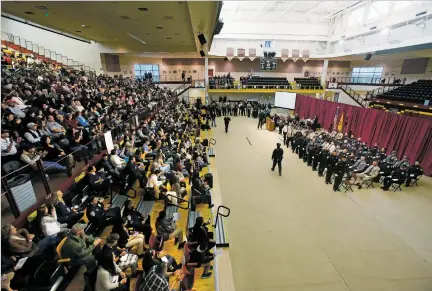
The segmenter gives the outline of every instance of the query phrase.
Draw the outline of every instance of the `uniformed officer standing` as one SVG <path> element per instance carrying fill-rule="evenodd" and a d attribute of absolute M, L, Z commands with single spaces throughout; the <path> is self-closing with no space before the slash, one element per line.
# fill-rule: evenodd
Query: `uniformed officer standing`
<path fill-rule="evenodd" d="M 228 129 L 230 121 L 231 121 L 230 117 L 226 116 L 225 116 L 224 120 L 225 126 L 225 132 L 228 133 Z"/>
<path fill-rule="evenodd" d="M 331 183 L 331 177 L 334 172 L 336 163 L 337 163 L 338 159 L 337 151 L 333 151 L 331 155 L 327 161 L 327 170 L 326 174 L 325 183 L 327 184 Z"/>
<path fill-rule="evenodd" d="M 271 169 L 273 172 L 277 164 L 278 166 L 279 176 L 281 176 L 282 164 L 281 164 L 283 157 L 283 150 L 280 143 L 277 143 L 277 148 L 273 151 L 271 159 L 273 160 L 273 164 Z"/>
<path fill-rule="evenodd" d="M 337 163 L 336 162 L 334 174 L 335 174 L 335 179 L 333 187 L 334 192 L 335 191 L 340 191 L 339 188 L 339 187 L 342 182 L 344 174 L 347 173 L 348 169 L 348 165 L 346 161 L 346 156 L 343 155 Z"/>

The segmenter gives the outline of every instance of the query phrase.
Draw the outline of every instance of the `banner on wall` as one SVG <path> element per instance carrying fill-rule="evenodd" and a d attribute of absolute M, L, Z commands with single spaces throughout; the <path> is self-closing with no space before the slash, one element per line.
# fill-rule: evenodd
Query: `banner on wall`
<path fill-rule="evenodd" d="M 237 51 L 237 56 L 240 61 L 242 61 L 244 59 L 245 55 L 245 49 L 243 48 L 238 48 Z"/>
<path fill-rule="evenodd" d="M 228 48 L 226 48 L 226 57 L 229 58 L 227 59 L 231 61 L 233 59 L 234 55 L 234 48 L 230 47 Z"/>
<path fill-rule="evenodd" d="M 287 49 L 282 49 L 281 52 L 281 58 L 284 63 L 289 57 L 289 50 Z"/>
<path fill-rule="evenodd" d="M 294 49 L 293 51 L 292 49 L 292 59 L 295 63 L 299 58 L 299 51 L 298 49 Z"/>
<path fill-rule="evenodd" d="M 254 48 L 249 48 L 249 58 L 252 62 L 256 57 L 256 49 Z"/>
<path fill-rule="evenodd" d="M 308 49 L 304 49 L 302 52 L 302 58 L 304 62 L 307 62 L 309 59 L 310 55 L 310 51 Z"/>

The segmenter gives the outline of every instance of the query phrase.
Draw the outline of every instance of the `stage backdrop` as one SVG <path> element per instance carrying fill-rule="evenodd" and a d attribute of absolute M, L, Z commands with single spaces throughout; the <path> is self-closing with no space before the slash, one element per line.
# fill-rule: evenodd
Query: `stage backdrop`
<path fill-rule="evenodd" d="M 432 121 L 414 117 L 410 117 L 373 109 L 359 107 L 322 100 L 297 94 L 295 112 L 302 118 L 312 118 L 317 115 L 318 120 L 322 127 L 328 130 L 333 123 L 337 107 L 339 107 L 337 123 L 338 124 L 343 113 L 344 120 L 343 133 L 352 132 L 356 138 L 360 137 L 370 146 L 377 142 L 380 148 L 385 147 L 388 153 L 396 150 L 399 160 L 404 156 L 408 156 L 410 164 L 413 164 L 416 160 L 420 161 L 426 175 L 432 176 Z"/>

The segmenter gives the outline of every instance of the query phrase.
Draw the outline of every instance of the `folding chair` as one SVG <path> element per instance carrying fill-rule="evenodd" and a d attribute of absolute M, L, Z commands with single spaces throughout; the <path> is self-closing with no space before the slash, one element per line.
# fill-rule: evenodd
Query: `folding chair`
<path fill-rule="evenodd" d="M 352 193 L 353 192 L 352 185 L 354 184 L 349 180 L 343 180 L 340 186 L 341 187 L 345 190 L 345 194 L 349 189 Z"/>
<path fill-rule="evenodd" d="M 363 187 L 367 188 L 366 189 L 370 188 L 374 188 L 373 182 L 374 183 L 373 179 L 368 179 L 370 180 L 366 180 L 363 185 Z"/>
<path fill-rule="evenodd" d="M 390 187 L 394 190 L 395 193 L 397 190 L 402 191 L 401 186 L 403 184 L 404 180 L 393 179 L 392 183 Z"/>
<path fill-rule="evenodd" d="M 418 176 L 414 179 L 412 179 L 409 186 L 414 186 L 414 185 L 418 187 L 418 185 L 419 187 L 418 182 L 422 176 L 423 175 L 420 175 Z"/>

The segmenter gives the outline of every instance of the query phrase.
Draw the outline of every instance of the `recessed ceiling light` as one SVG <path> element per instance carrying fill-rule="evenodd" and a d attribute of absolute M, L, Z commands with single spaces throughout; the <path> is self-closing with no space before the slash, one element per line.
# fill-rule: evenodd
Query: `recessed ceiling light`
<path fill-rule="evenodd" d="M 83 24 L 84 25 L 80 25 L 84 28 L 87 27 L 87 26 Z"/>
<path fill-rule="evenodd" d="M 49 9 L 45 6 L 41 5 L 37 6 L 35 6 L 35 8 L 44 10 Z"/>
<path fill-rule="evenodd" d="M 29 11 L 27 11 L 23 13 L 30 15 L 34 15 L 34 13 Z"/>
<path fill-rule="evenodd" d="M 163 27 L 159 26 L 157 27 L 155 28 L 157 29 L 163 29 Z"/>
<path fill-rule="evenodd" d="M 139 11 L 148 11 L 148 8 L 138 8 Z"/>

